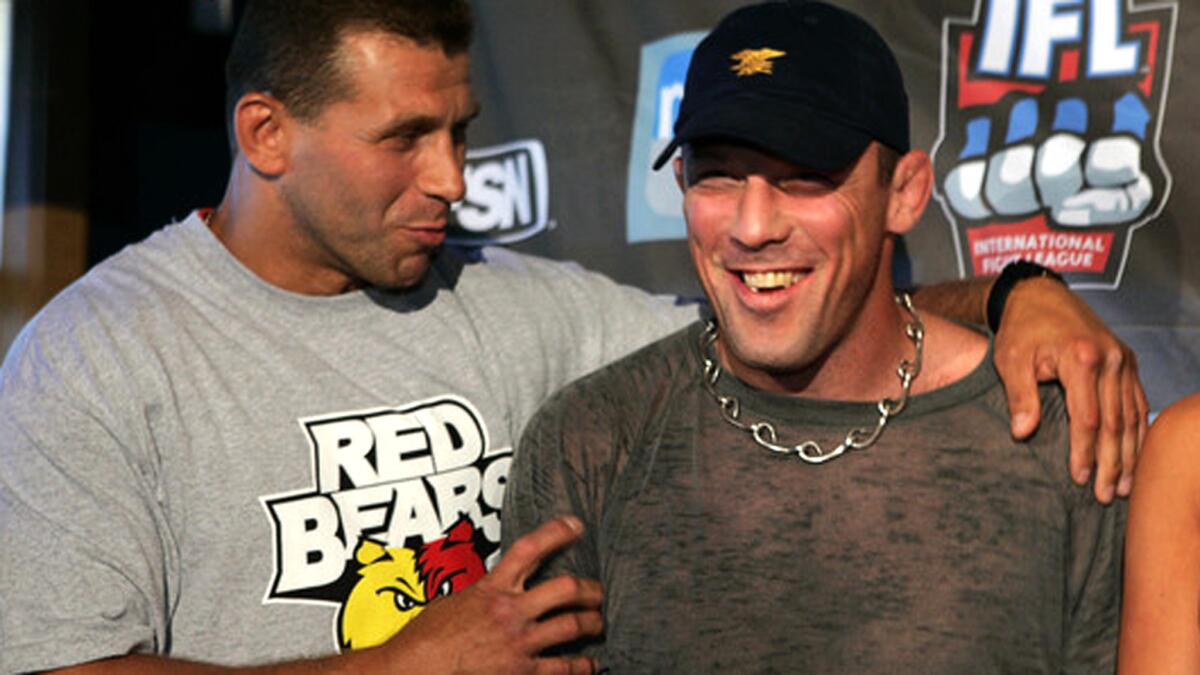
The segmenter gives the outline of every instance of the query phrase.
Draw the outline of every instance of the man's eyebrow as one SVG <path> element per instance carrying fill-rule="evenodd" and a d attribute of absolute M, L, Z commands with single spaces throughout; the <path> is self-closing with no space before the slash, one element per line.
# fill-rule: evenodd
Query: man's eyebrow
<path fill-rule="evenodd" d="M 400 137 L 417 136 L 430 132 L 438 128 L 442 123 L 441 119 L 433 116 L 425 115 L 416 115 L 416 116 L 398 119 L 391 122 L 384 126 L 372 135 L 377 140 Z M 475 104 L 468 113 L 454 122 L 453 126 L 458 127 L 464 126 L 477 117 L 481 111 L 480 104 Z"/>
<path fill-rule="evenodd" d="M 380 140 L 397 137 L 417 136 L 435 129 L 441 123 L 435 118 L 426 114 L 392 120 L 372 134 L 375 139 Z"/>

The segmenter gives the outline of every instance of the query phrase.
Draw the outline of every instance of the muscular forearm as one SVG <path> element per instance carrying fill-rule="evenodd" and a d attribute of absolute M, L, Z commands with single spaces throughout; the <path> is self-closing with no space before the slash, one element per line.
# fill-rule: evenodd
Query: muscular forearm
<path fill-rule="evenodd" d="M 987 323 L 986 309 L 988 293 L 996 277 L 991 276 L 965 280 L 944 282 L 917 288 L 912 291 L 912 298 L 917 308 L 961 321 L 983 325 Z"/>
<path fill-rule="evenodd" d="M 230 674 L 245 675 L 306 675 L 320 673 L 325 675 L 345 673 L 417 672 L 416 663 L 409 664 L 409 669 L 397 659 L 385 659 L 379 649 L 368 649 L 333 657 L 250 667 L 225 667 L 209 664 L 143 655 L 133 655 L 96 661 L 51 672 L 66 675 L 224 675 Z"/>
<path fill-rule="evenodd" d="M 527 590 L 526 582 L 547 558 L 578 540 L 584 528 L 577 518 L 563 517 L 550 520 L 515 542 L 492 571 L 466 589 L 436 599 L 398 633 L 382 645 L 324 659 L 236 669 L 143 656 L 128 656 L 90 663 L 56 672 L 89 675 L 106 675 L 110 673 L 207 675 L 211 673 L 246 673 L 252 675 L 275 675 L 321 673 L 557 672 L 592 673 L 596 666 L 589 657 L 542 655 L 547 649 L 603 633 L 603 590 L 597 581 L 561 576 Z"/>

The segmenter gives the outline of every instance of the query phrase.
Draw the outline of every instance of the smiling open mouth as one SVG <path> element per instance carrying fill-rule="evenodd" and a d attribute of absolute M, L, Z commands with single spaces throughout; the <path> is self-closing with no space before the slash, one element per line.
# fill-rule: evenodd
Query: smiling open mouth
<path fill-rule="evenodd" d="M 740 276 L 744 284 L 754 292 L 759 292 L 784 289 L 793 285 L 805 277 L 805 271 L 799 271 L 789 270 L 782 271 L 741 272 Z"/>

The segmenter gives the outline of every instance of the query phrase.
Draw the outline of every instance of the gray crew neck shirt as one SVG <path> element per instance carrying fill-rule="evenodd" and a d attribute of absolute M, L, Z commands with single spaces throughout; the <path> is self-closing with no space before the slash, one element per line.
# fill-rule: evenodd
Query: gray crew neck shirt
<path fill-rule="evenodd" d="M 47 669 L 130 653 L 149 653 L 234 666 L 329 655 L 339 650 L 339 615 L 360 575 L 355 550 L 363 537 L 416 554 L 466 518 L 477 569 L 497 559 L 503 490 L 515 439 L 538 405 L 561 385 L 691 321 L 696 312 L 570 265 L 497 249 L 443 251 L 419 287 L 403 291 L 365 290 L 327 297 L 300 296 L 266 284 L 231 255 L 194 214 L 103 262 L 53 300 L 20 334 L 0 371 L 0 673 Z M 409 564 L 418 601 L 434 597 Z"/>

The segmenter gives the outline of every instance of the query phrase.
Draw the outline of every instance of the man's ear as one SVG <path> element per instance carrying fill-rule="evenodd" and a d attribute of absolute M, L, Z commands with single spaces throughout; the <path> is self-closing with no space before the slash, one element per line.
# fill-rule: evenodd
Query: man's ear
<path fill-rule="evenodd" d="M 889 188 L 889 198 L 887 216 L 887 231 L 896 234 L 902 234 L 912 229 L 921 217 L 930 197 L 934 178 L 932 164 L 928 155 L 923 150 L 912 150 L 898 159 Z"/>
<path fill-rule="evenodd" d="M 678 156 L 673 159 L 672 166 L 677 184 L 682 192 L 686 192 L 686 188 L 683 170 L 683 160 L 681 156 Z"/>
<path fill-rule="evenodd" d="M 270 177 L 280 176 L 287 169 L 289 152 L 287 128 L 292 121 L 282 102 L 270 95 L 260 92 L 251 92 L 241 97 L 234 108 L 233 118 L 236 141 L 241 154 L 258 174 Z"/>

